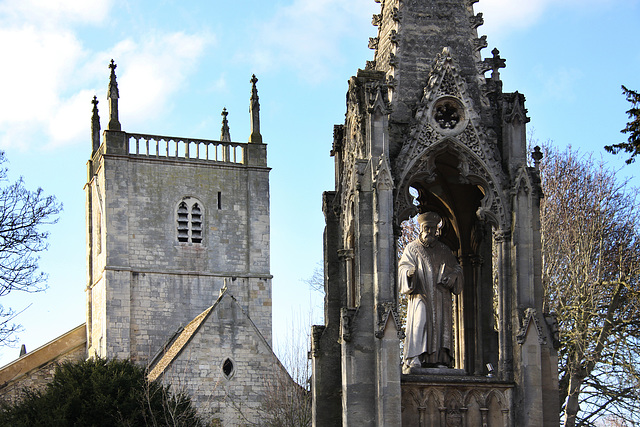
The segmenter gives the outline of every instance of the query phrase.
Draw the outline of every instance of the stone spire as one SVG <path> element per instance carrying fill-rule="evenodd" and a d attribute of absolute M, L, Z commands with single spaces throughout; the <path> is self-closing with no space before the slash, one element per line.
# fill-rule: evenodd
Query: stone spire
<path fill-rule="evenodd" d="M 252 85 L 252 94 L 250 100 L 250 110 L 249 108 L 251 119 L 251 134 L 249 140 L 250 143 L 262 143 L 262 137 L 260 131 L 260 120 L 259 113 L 260 109 L 258 93 L 256 85 L 258 81 L 254 73 L 250 81 Z"/>
<path fill-rule="evenodd" d="M 92 101 L 93 107 L 93 111 L 91 125 L 92 147 L 93 152 L 97 151 L 100 145 L 100 121 L 98 109 L 98 101 L 96 96 L 94 96 Z"/>
<path fill-rule="evenodd" d="M 390 90 L 394 121 L 406 122 L 411 111 L 419 100 L 430 73 L 431 69 L 439 55 L 447 48 L 470 88 L 475 103 L 480 104 L 477 88 L 482 66 L 480 50 L 487 46 L 486 36 L 478 37 L 477 29 L 483 22 L 482 14 L 474 14 L 473 5 L 477 0 L 430 0 L 410 1 L 388 0 L 382 3 L 380 14 L 374 15 L 372 23 L 379 28 L 377 37 L 370 40 L 369 47 L 375 50 L 374 61 L 367 62 L 367 68 L 385 72 Z"/>
<path fill-rule="evenodd" d="M 118 118 L 118 103 L 119 93 L 116 78 L 115 70 L 117 66 L 112 58 L 109 68 L 111 69 L 107 98 L 109 102 L 110 118 L 108 125 L 107 130 L 117 131 L 121 131 L 121 125 Z"/>
<path fill-rule="evenodd" d="M 225 142 L 231 142 L 230 131 L 228 124 L 227 116 L 229 114 L 226 108 L 223 108 L 223 110 L 221 114 L 223 116 L 221 132 L 220 141 Z"/>

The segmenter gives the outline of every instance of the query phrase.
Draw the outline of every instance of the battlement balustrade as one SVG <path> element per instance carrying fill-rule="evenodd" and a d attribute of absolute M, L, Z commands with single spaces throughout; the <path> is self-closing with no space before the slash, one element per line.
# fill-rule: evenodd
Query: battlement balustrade
<path fill-rule="evenodd" d="M 167 158 L 190 159 L 241 164 L 246 164 L 246 143 L 226 142 L 211 140 L 184 138 L 134 133 L 126 133 L 126 141 L 128 141 L 128 150 L 129 154 L 156 158 Z"/>

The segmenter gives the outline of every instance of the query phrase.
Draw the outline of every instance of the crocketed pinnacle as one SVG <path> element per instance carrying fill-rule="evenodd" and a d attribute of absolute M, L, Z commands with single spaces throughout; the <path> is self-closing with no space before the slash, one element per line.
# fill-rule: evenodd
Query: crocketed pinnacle
<path fill-rule="evenodd" d="M 110 78 L 107 97 L 109 102 L 110 118 L 107 130 L 120 131 L 121 129 L 121 125 L 119 121 L 118 114 L 118 102 L 119 94 L 116 77 L 115 70 L 117 66 L 112 58 L 109 68 L 111 69 Z"/>
<path fill-rule="evenodd" d="M 223 108 L 221 115 L 223 116 L 221 132 L 220 141 L 225 142 L 231 142 L 230 131 L 228 124 L 227 116 L 229 114 L 226 108 Z"/>
<path fill-rule="evenodd" d="M 96 96 L 94 96 L 92 102 L 93 106 L 91 126 L 92 149 L 94 153 L 99 148 L 100 142 L 100 120 L 99 116 L 98 105 L 99 101 L 98 101 Z"/>
<path fill-rule="evenodd" d="M 249 140 L 250 143 L 262 143 L 262 137 L 260 131 L 260 120 L 259 113 L 260 109 L 258 93 L 256 84 L 258 81 L 254 73 L 250 81 L 252 85 L 252 92 L 250 100 L 250 108 L 249 110 L 251 118 L 251 134 Z"/>

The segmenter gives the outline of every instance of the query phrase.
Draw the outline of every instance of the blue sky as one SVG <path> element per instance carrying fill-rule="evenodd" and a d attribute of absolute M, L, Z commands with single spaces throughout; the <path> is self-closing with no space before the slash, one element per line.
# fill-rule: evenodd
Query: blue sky
<path fill-rule="evenodd" d="M 19 338 L 30 351 L 85 321 L 85 285 L 84 186 L 90 145 L 91 98 L 97 94 L 104 129 L 108 112 L 106 97 L 109 59 L 116 60 L 120 94 L 120 119 L 124 131 L 212 139 L 219 138 L 222 107 L 228 108 L 232 140 L 243 142 L 249 138 L 249 78 L 256 73 L 261 105 L 261 131 L 268 148 L 271 183 L 272 261 L 275 341 L 286 338 L 292 322 L 320 316 L 320 300 L 299 280 L 310 276 L 322 256 L 321 192 L 333 189 L 333 161 L 329 156 L 333 125 L 344 121 L 346 81 L 374 55 L 367 47 L 369 37 L 377 35 L 370 18 L 380 7 L 372 0 L 197 1 L 193 0 L 0 0 L 0 45 L 3 54 L 0 75 L 0 148 L 6 152 L 12 178 L 23 176 L 29 188 L 42 187 L 65 205 L 59 223 L 51 228 L 50 249 L 41 259 L 41 268 L 49 274 L 49 288 L 45 293 L 5 297 L 0 303 L 24 311 L 16 320 L 25 327 Z M 484 13 L 485 23 L 477 31 L 488 36 L 489 47 L 482 52 L 485 57 L 496 46 L 508 63 L 501 73 L 505 90 L 525 93 L 534 138 L 595 153 L 615 167 L 623 167 L 623 159 L 604 153 L 602 145 L 621 141 L 628 105 L 621 93 L 620 84 L 640 91 L 640 50 L 637 46 L 640 5 L 639 0 L 482 0 L 474 9 Z M 19 349 L 0 349 L 0 365 L 15 359 Z M 624 176 L 638 175 L 639 163 L 621 169 Z"/>

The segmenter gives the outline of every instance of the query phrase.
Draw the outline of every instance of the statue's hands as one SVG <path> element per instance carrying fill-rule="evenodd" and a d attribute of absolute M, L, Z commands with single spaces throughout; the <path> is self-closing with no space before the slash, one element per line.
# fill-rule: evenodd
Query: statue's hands
<path fill-rule="evenodd" d="M 416 270 L 415 266 L 414 268 L 412 268 L 407 272 L 407 276 L 410 280 L 415 274 Z"/>
<path fill-rule="evenodd" d="M 440 284 L 447 289 L 451 290 L 453 285 L 452 281 L 451 280 L 449 275 L 442 277 L 440 281 Z"/>

